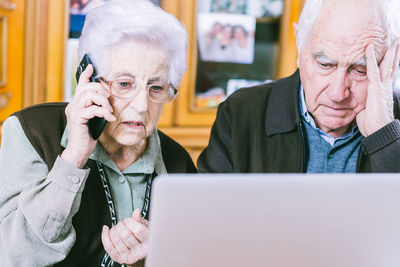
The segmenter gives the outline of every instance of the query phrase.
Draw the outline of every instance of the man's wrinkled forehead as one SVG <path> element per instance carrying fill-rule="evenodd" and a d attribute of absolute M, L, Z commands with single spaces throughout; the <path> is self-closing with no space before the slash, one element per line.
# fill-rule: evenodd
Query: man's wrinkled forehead
<path fill-rule="evenodd" d="M 314 26 L 317 28 L 335 28 L 335 30 L 346 32 L 359 32 L 366 27 L 371 28 L 383 28 L 385 17 L 383 13 L 383 6 L 380 0 L 376 0 L 372 1 L 368 0 L 325 0 L 323 4 Z"/>
<path fill-rule="evenodd" d="M 320 12 L 320 17 L 327 17 L 332 16 L 330 17 L 345 15 L 355 16 L 358 15 L 366 16 L 375 20 L 378 19 L 383 19 L 384 5 L 387 0 L 322 0 L 322 4 Z"/>
<path fill-rule="evenodd" d="M 367 0 L 360 1 L 354 0 L 327 0 L 323 6 L 320 15 L 317 19 L 314 26 L 311 38 L 314 44 L 323 44 L 327 46 L 332 46 L 327 50 L 336 51 L 335 47 L 350 48 L 347 52 L 339 51 L 345 53 L 349 53 L 355 56 L 354 60 L 358 61 L 362 60 L 365 49 L 369 44 L 374 44 L 378 60 L 382 57 L 387 48 L 387 35 L 383 20 L 381 0 L 374 2 Z M 313 51 L 314 55 L 321 50 L 323 51 L 322 47 L 314 47 L 317 51 Z M 330 53 L 324 53 L 328 57 L 333 55 L 327 55 Z M 371 3 L 371 6 L 366 6 L 367 3 Z"/>

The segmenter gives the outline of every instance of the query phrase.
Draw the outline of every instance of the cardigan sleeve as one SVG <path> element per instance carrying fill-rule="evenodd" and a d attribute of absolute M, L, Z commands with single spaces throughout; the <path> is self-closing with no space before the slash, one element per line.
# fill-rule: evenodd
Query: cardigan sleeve
<path fill-rule="evenodd" d="M 79 169 L 58 157 L 52 169 L 49 172 L 47 166 L 29 142 L 17 118 L 13 116 L 5 121 L 2 128 L 2 141 L 0 151 L 0 256 L 1 266 L 50 266 L 64 259 L 69 252 L 75 241 L 75 231 L 72 226 L 72 218 L 79 208 L 81 197 L 85 182 L 90 171 Z"/>
<path fill-rule="evenodd" d="M 366 156 L 366 161 L 368 161 L 369 169 L 370 172 L 378 172 L 395 173 L 400 172 L 400 166 L 399 162 L 400 158 L 400 122 L 397 118 L 396 120 L 380 129 L 374 133 L 367 137 L 362 140 L 362 148 Z"/>

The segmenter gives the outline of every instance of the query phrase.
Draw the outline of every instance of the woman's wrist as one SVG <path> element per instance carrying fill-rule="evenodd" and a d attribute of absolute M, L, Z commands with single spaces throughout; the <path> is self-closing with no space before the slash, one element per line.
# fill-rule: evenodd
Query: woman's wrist
<path fill-rule="evenodd" d="M 82 154 L 77 153 L 70 150 L 71 149 L 66 148 L 62 153 L 60 156 L 62 159 L 67 161 L 76 166 L 77 168 L 82 169 L 86 162 L 88 158 L 89 157 L 82 156 Z"/>

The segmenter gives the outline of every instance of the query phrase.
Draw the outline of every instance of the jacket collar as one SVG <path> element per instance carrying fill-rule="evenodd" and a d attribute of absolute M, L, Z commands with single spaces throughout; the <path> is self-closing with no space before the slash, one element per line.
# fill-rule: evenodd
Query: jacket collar
<path fill-rule="evenodd" d="M 299 101 L 300 75 L 298 68 L 293 75 L 276 81 L 272 86 L 270 95 L 267 101 L 265 129 L 268 136 L 276 134 L 284 133 L 293 131 L 300 122 L 301 120 L 300 116 Z"/>

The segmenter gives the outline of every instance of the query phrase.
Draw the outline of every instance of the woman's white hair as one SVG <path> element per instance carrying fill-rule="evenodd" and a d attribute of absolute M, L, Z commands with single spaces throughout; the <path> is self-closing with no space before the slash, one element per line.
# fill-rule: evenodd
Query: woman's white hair
<path fill-rule="evenodd" d="M 167 13 L 147 0 L 110 0 L 103 5 L 90 11 L 87 15 L 79 42 L 78 55 L 81 59 L 86 52 L 88 54 L 97 70 L 98 75 L 103 75 L 108 71 L 109 61 L 109 52 L 119 43 L 125 40 L 131 40 L 140 42 L 144 41 L 165 48 L 169 53 L 169 82 L 177 87 L 186 69 L 187 34 L 182 24 L 172 15 Z"/>
<path fill-rule="evenodd" d="M 307 0 L 304 6 L 300 16 L 297 28 L 297 35 L 296 40 L 299 50 L 301 52 L 306 43 L 312 34 L 313 28 L 323 6 L 326 1 L 337 1 L 335 0 Z M 400 38 L 400 0 L 380 0 L 383 4 L 382 15 L 387 32 L 387 43 L 390 44 L 396 39 Z"/>

